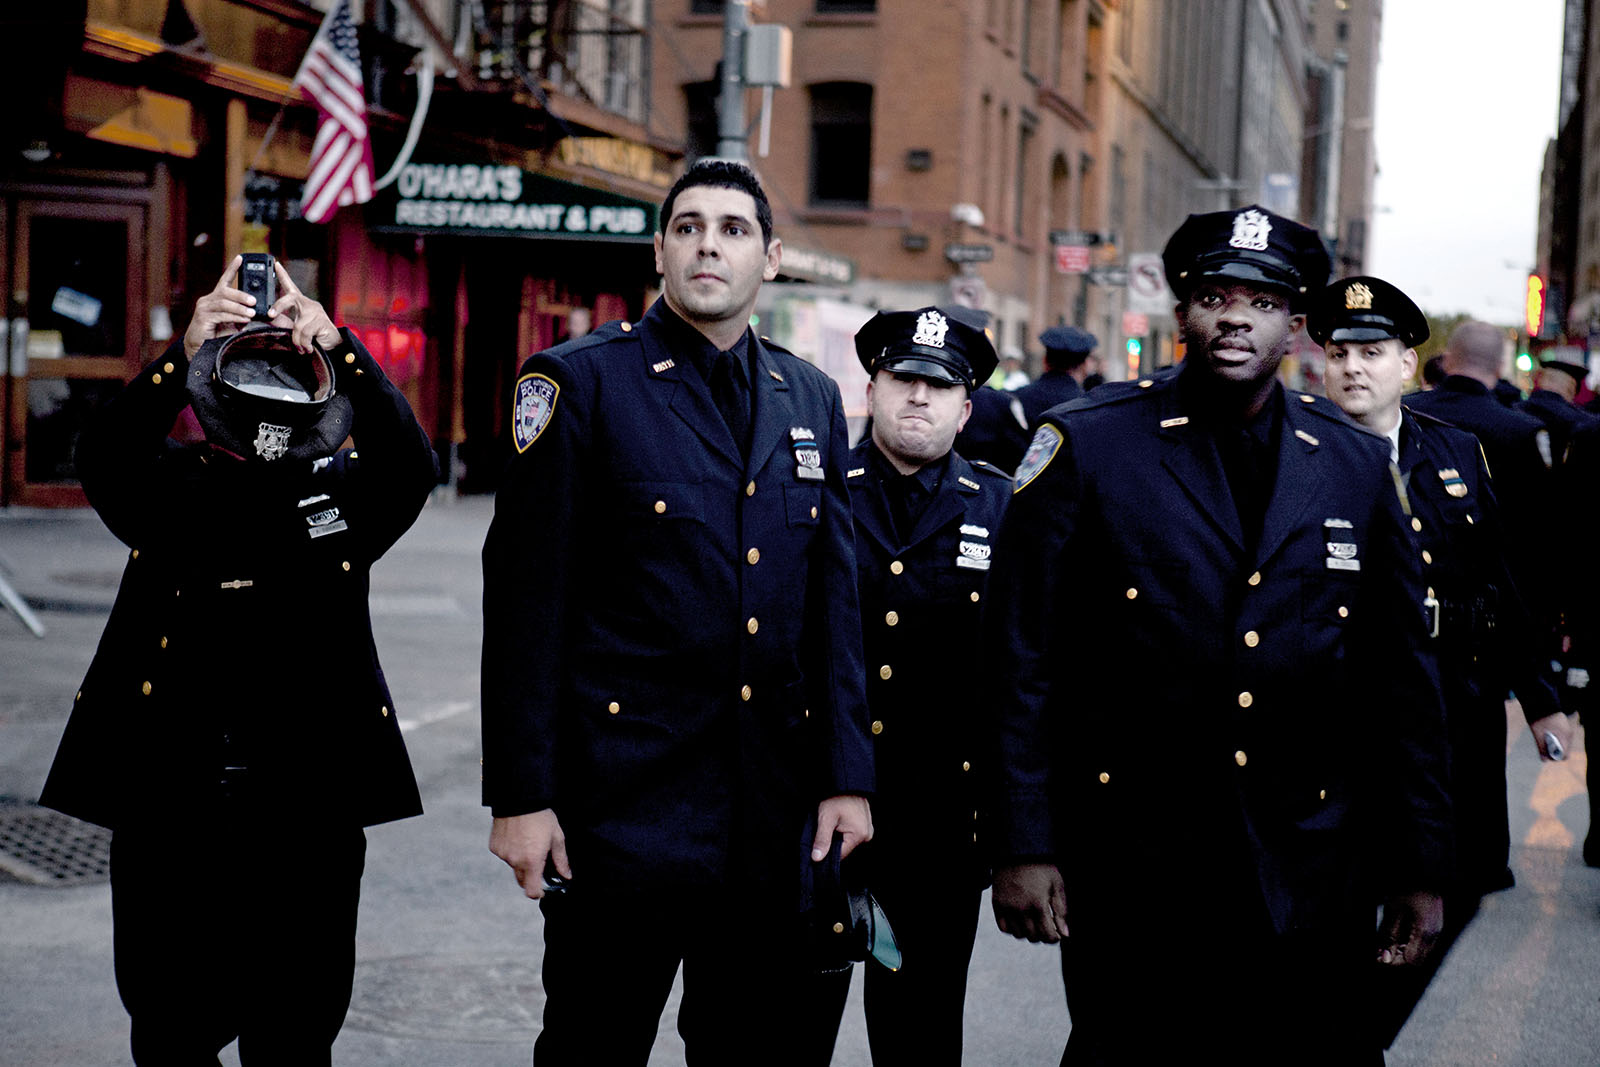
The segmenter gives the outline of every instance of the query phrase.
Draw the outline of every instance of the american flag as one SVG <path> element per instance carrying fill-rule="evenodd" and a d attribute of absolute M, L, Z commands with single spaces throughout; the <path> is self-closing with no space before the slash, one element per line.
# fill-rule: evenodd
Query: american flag
<path fill-rule="evenodd" d="M 356 33 L 350 15 L 348 0 L 338 0 L 325 18 L 293 81 L 306 99 L 318 109 L 320 119 L 311 154 L 311 164 L 302 199 L 302 215 L 314 224 L 327 221 L 339 206 L 369 201 L 372 196 L 373 169 L 366 117 L 366 104 Z"/>

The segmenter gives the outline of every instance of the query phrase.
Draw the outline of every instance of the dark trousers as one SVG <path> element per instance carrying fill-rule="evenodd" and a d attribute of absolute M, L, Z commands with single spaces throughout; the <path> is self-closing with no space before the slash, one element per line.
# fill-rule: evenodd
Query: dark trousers
<path fill-rule="evenodd" d="M 1504 698 L 1496 693 L 1480 694 L 1468 686 L 1445 683 L 1448 736 L 1450 741 L 1450 789 L 1456 832 L 1456 867 L 1460 884 L 1474 896 L 1507 887 L 1510 839 L 1506 766 L 1507 729 Z"/>
<path fill-rule="evenodd" d="M 1160 929 L 1136 929 L 1137 924 L 1099 931 L 1075 928 L 1062 947 L 1063 974 L 1072 1025 L 1062 1067 L 1137 1067 L 1217 1061 L 1235 1067 L 1353 1067 L 1383 1064 L 1382 1050 L 1361 1010 L 1375 947 L 1370 924 L 1278 935 L 1230 920 L 1225 911 L 1182 909 L 1174 915 L 1146 915 Z"/>
<path fill-rule="evenodd" d="M 565 893 L 547 895 L 542 902 L 545 944 L 542 978 L 546 997 L 542 1030 L 533 1050 L 536 1067 L 626 1067 L 646 1064 L 678 969 L 683 969 L 683 993 L 677 1021 L 690 1067 L 811 1064 L 817 1062 L 818 1029 L 796 1009 L 803 984 L 795 899 L 710 890 L 677 898 L 608 896 L 576 887 Z"/>
<path fill-rule="evenodd" d="M 116 830 L 110 849 L 116 981 L 130 1018 L 133 1062 L 142 1065 L 215 1065 L 219 1050 L 237 1038 L 243 1065 L 326 1064 L 351 1000 L 359 885 L 365 857 L 365 835 L 359 827 L 330 829 L 227 806 L 205 818 L 174 817 L 169 824 Z"/>
<path fill-rule="evenodd" d="M 885 877 L 891 871 L 923 873 L 913 864 L 875 863 L 872 893 L 882 907 L 902 954 L 903 966 L 893 973 L 874 960 L 864 961 L 864 1010 L 873 1067 L 936 1067 L 961 1064 L 963 1048 L 963 1020 L 968 971 L 981 910 L 982 889 L 942 889 L 927 879 Z M 827 1020 L 836 1038 L 846 1002 L 853 969 L 836 974 L 814 978 L 811 1015 Z"/>

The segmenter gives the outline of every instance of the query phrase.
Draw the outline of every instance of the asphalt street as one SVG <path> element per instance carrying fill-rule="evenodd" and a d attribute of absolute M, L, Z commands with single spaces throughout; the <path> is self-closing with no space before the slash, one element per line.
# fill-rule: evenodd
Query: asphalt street
<path fill-rule="evenodd" d="M 492 507 L 488 499 L 439 497 L 373 572 L 373 614 L 379 648 L 421 785 L 426 816 L 371 829 L 362 898 L 353 1006 L 333 1054 L 340 1065 L 526 1065 L 542 1011 L 540 914 L 486 847 L 489 821 L 479 802 L 478 682 L 480 549 Z M 1540 764 L 1514 706 L 1507 716 L 1516 887 L 1491 896 L 1453 951 L 1387 1061 L 1395 1067 L 1579 1067 L 1600 1064 L 1600 871 L 1583 867 L 1578 851 L 1588 826 L 1582 747 L 1564 764 Z M 75 691 L 103 628 L 126 553 L 90 511 L 0 510 L 0 574 L 32 605 L 47 632 L 40 640 L 0 607 L 0 801 L 26 805 L 38 795 Z M 110 890 L 102 877 L 71 887 L 41 887 L 0 873 L 0 1065 L 93 1067 L 128 1063 L 127 1024 L 112 977 Z M 1054 949 L 1012 941 L 985 919 L 976 949 L 966 1014 L 966 1061 L 977 1065 L 1054 1065 L 1070 1030 Z M 834 1063 L 846 1067 L 869 1064 L 857 981 Z M 663 1021 L 651 1065 L 682 1063 L 673 1000 Z M 1174 882 L 1173 921 L 1194 921 L 1182 911 L 1183 885 Z M 730 956 L 751 959 L 750 946 L 729 945 Z M 238 1064 L 231 1046 L 222 1062 Z M 619 921 L 649 922 L 647 913 Z"/>

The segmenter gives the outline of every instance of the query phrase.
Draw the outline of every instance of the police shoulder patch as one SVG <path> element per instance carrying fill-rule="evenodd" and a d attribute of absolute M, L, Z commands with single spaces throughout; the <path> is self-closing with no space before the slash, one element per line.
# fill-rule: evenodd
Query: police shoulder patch
<path fill-rule="evenodd" d="M 512 428 L 515 446 L 519 455 L 533 444 L 549 423 L 554 413 L 559 386 L 553 379 L 538 373 L 528 373 L 518 379 L 514 392 Z"/>
<path fill-rule="evenodd" d="M 1054 426 L 1047 423 L 1041 425 L 1035 433 L 1015 473 L 1013 493 L 1020 491 L 1039 475 L 1050 463 L 1063 441 L 1063 434 Z"/>

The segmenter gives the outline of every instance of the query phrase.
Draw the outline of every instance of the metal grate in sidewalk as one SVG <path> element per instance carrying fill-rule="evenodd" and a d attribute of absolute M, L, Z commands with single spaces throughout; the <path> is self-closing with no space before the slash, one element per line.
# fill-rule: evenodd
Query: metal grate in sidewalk
<path fill-rule="evenodd" d="M 11 801 L 0 801 L 0 871 L 20 881 L 36 885 L 55 887 L 83 885 L 106 880 L 109 875 L 110 831 L 39 806 Z"/>

